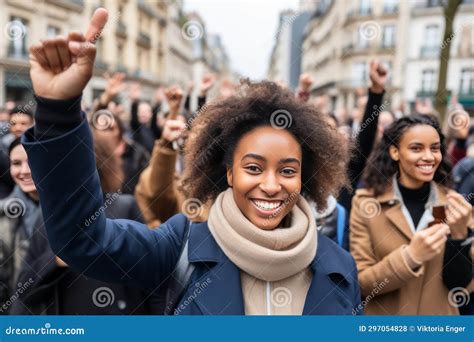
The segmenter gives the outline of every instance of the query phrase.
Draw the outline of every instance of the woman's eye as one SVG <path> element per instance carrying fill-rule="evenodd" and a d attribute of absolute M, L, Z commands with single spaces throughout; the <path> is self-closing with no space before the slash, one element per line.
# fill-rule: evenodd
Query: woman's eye
<path fill-rule="evenodd" d="M 250 171 L 255 173 L 256 172 L 260 172 L 261 170 L 258 166 L 252 165 L 248 166 L 245 168 Z"/>
<path fill-rule="evenodd" d="M 292 169 L 283 169 L 282 172 L 283 174 L 288 175 L 292 175 L 296 173 L 296 171 Z"/>
<path fill-rule="evenodd" d="M 415 152 L 417 152 L 421 151 L 421 148 L 419 147 L 412 147 L 411 150 Z"/>
<path fill-rule="evenodd" d="M 440 151 L 440 147 L 439 146 L 436 146 L 431 148 L 433 150 L 431 151 L 436 151 L 436 152 Z"/>

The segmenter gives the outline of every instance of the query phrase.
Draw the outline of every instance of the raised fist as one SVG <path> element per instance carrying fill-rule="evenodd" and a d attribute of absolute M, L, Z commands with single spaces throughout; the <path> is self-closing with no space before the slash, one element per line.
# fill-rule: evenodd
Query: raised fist
<path fill-rule="evenodd" d="M 108 19 L 108 11 L 102 8 L 100 8 L 95 11 L 85 35 L 79 32 L 72 32 L 66 37 L 58 37 L 45 40 L 30 47 L 30 76 L 32 80 L 34 91 L 37 96 L 53 99 L 64 100 L 76 97 L 80 95 L 92 76 L 93 72 L 93 67 L 96 54 L 95 42 L 97 41 Z"/>

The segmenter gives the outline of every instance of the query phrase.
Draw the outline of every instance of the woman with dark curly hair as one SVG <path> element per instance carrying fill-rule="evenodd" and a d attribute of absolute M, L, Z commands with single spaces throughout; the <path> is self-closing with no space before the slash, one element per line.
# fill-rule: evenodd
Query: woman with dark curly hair
<path fill-rule="evenodd" d="M 366 298 L 366 313 L 378 315 L 386 314 L 399 315 L 436 315 L 459 314 L 454 294 L 448 290 L 458 287 L 464 287 L 472 280 L 472 263 L 468 238 L 472 207 L 461 195 L 449 189 L 450 184 L 449 167 L 447 163 L 444 137 L 436 119 L 426 115 L 414 115 L 399 119 L 386 129 L 380 142 L 371 155 L 364 177 L 366 189 L 357 190 L 352 207 L 350 229 L 351 252 L 357 263 L 362 294 Z"/>
<path fill-rule="evenodd" d="M 36 96 L 41 97 L 38 105 L 36 126 L 25 135 L 23 143 L 28 151 L 35 181 L 39 184 L 39 192 L 51 247 L 67 264 L 91 277 L 153 289 L 160 287 L 171 278 L 169 307 L 176 314 L 199 315 L 258 314 L 273 315 L 346 314 L 359 313 L 360 296 L 354 262 L 350 255 L 327 238 L 317 233 L 315 220 L 306 198 L 313 199 L 320 208 L 324 208 L 326 197 L 344 183 L 346 153 L 342 139 L 312 107 L 296 100 L 292 94 L 269 82 L 245 85 L 241 94 L 208 106 L 196 120 L 187 148 L 187 168 L 183 186 L 191 201 L 213 201 L 208 222 L 190 222 L 182 213 L 174 216 L 154 231 L 135 221 L 106 219 L 103 212 L 103 199 L 95 166 L 90 130 L 81 113 L 78 100 L 92 73 L 95 50 L 93 44 L 106 22 L 107 13 L 103 8 L 95 11 L 87 36 L 71 34 L 67 45 L 60 38 L 44 41 L 31 49 L 31 75 Z M 59 56 L 73 55 L 74 59 L 61 59 L 61 68 L 43 52 L 52 46 L 61 52 Z"/>

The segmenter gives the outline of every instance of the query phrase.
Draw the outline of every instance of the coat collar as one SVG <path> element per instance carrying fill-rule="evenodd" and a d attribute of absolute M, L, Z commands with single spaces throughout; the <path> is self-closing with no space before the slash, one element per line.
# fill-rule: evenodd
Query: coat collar
<path fill-rule="evenodd" d="M 396 174 L 394 175 L 391 184 L 384 193 L 376 197 L 377 201 L 381 204 L 387 204 L 390 206 L 385 213 L 389 221 L 396 227 L 410 240 L 414 234 L 415 228 L 411 226 L 414 224 L 410 221 L 411 219 L 410 214 L 404 206 L 402 197 L 398 187 Z M 443 206 L 447 204 L 446 189 L 442 186 L 434 182 L 431 182 L 431 188 L 429 197 L 425 207 L 429 213 L 423 215 L 422 220 L 420 224 L 424 226 L 431 222 L 433 218 L 431 214 L 431 210 L 433 206 Z"/>
<path fill-rule="evenodd" d="M 199 295 L 195 296 L 194 300 L 204 315 L 244 315 L 244 303 L 241 286 L 240 271 L 236 265 L 231 262 L 218 245 L 209 230 L 206 222 L 193 224 L 190 234 L 188 256 L 190 263 L 206 263 L 207 271 L 199 277 L 195 283 L 195 287 L 202 287 L 205 283 L 205 290 L 201 291 Z M 354 282 L 353 275 L 353 267 L 348 262 L 343 253 L 330 239 L 318 233 L 318 240 L 316 256 L 310 266 L 313 272 L 313 279 L 308 292 L 303 314 L 329 314 L 337 308 L 335 301 L 345 306 L 350 305 L 351 299 L 344 298 L 344 294 L 336 289 L 338 284 L 344 280 L 348 284 Z"/>

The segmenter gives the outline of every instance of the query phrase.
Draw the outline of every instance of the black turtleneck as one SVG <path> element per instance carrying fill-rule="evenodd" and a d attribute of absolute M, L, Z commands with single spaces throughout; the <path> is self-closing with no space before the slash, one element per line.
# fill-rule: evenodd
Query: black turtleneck
<path fill-rule="evenodd" d="M 415 228 L 416 228 L 425 210 L 425 205 L 428 199 L 430 191 L 430 182 L 424 183 L 422 187 L 417 189 L 410 189 L 405 187 L 398 182 L 398 186 L 400 190 L 403 200 L 404 204 L 408 210 L 412 218 Z"/>

